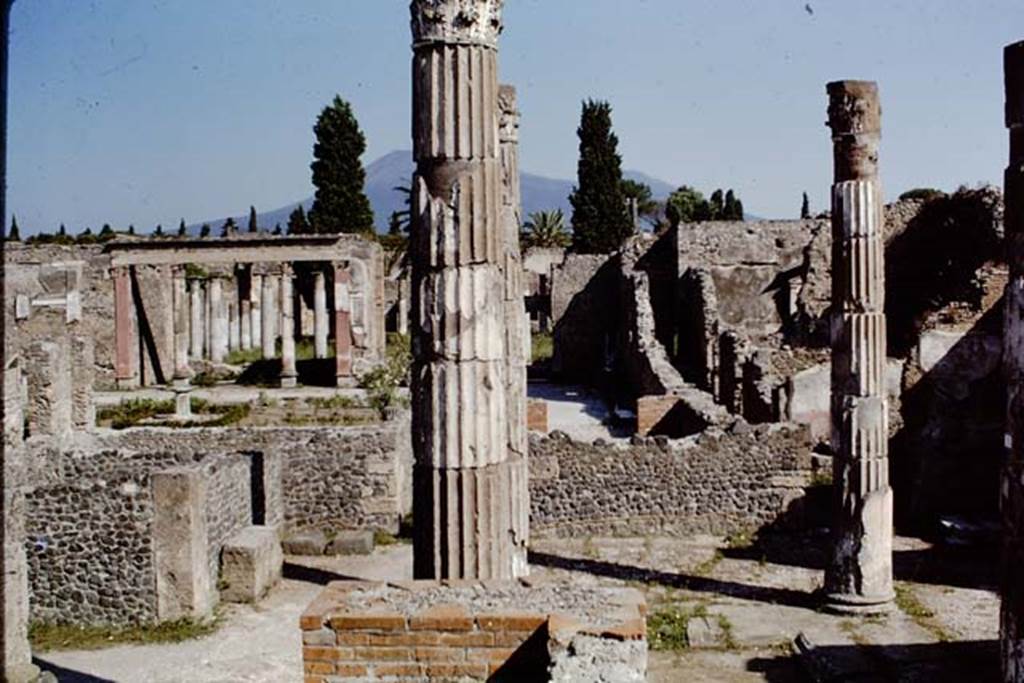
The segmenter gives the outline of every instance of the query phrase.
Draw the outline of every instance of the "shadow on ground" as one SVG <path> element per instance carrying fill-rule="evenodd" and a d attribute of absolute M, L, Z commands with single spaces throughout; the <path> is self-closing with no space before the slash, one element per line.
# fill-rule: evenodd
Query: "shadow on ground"
<path fill-rule="evenodd" d="M 44 672 L 48 672 L 54 675 L 59 683 L 117 683 L 109 679 L 101 678 L 88 674 L 64 668 L 48 662 L 38 657 L 33 659 L 33 663 L 37 666 Z"/>
<path fill-rule="evenodd" d="M 982 682 L 999 680 L 999 641 L 976 641 L 889 645 L 820 646 L 813 649 L 810 655 L 781 654 L 773 657 L 761 657 L 750 660 L 747 665 L 749 671 L 762 673 L 767 681 L 774 683 L 793 681 L 791 672 L 798 666 L 804 670 L 809 680 L 822 681 L 890 681 L 894 682 L 926 681 L 930 683 L 972 681 Z"/>
<path fill-rule="evenodd" d="M 693 575 L 666 572 L 594 559 L 573 558 L 531 551 L 529 555 L 529 562 L 534 565 L 579 572 L 626 581 L 632 581 L 697 592 L 711 593 L 760 602 L 812 609 L 818 604 L 814 594 L 803 591 L 781 588 L 757 586 Z"/>
<path fill-rule="evenodd" d="M 327 570 L 296 564 L 289 562 L 285 562 L 283 566 L 282 578 L 291 580 L 320 585 L 326 585 L 333 581 L 343 581 L 360 580 L 356 577 L 341 574 Z"/>

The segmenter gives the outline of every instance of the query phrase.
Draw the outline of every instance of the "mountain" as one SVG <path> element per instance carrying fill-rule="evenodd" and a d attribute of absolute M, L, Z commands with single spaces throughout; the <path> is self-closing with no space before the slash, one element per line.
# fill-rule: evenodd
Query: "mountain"
<path fill-rule="evenodd" d="M 398 186 L 409 187 L 414 170 L 411 150 L 392 151 L 366 166 L 366 192 L 374 211 L 376 228 L 381 232 L 386 231 L 391 214 L 404 208 L 405 195 L 393 189 Z M 540 210 L 562 209 L 568 221 L 572 213 L 568 198 L 575 184 L 574 180 L 554 179 L 523 172 L 521 177 L 523 217 Z M 258 224 L 265 229 L 272 229 L 278 222 L 285 229 L 290 214 L 300 202 L 307 212 L 312 204 L 312 196 L 276 209 L 258 213 Z M 676 188 L 668 183 L 640 172 L 626 170 L 623 177 L 650 185 L 655 199 L 663 200 Z M 187 226 L 190 233 L 197 234 L 203 222 L 209 223 L 215 236 L 226 219 L 225 216 Z M 248 226 L 248 213 L 233 217 L 242 231 Z"/>

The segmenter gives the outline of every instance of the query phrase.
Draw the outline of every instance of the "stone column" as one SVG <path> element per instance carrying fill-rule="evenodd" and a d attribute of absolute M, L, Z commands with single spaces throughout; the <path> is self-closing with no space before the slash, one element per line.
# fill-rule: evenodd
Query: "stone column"
<path fill-rule="evenodd" d="M 280 385 L 286 388 L 295 387 L 297 383 L 297 376 L 295 350 L 294 308 L 293 289 L 293 273 L 289 264 L 282 267 L 280 282 L 281 334 L 281 366 Z"/>
<path fill-rule="evenodd" d="M 205 349 L 204 358 L 208 359 L 212 357 L 212 345 L 214 318 L 211 302 L 211 278 L 207 278 L 204 283 L 204 345 Z"/>
<path fill-rule="evenodd" d="M 251 348 L 262 347 L 262 327 L 261 302 L 263 282 L 263 276 L 253 273 L 250 275 L 250 328 L 252 337 Z"/>
<path fill-rule="evenodd" d="M 208 287 L 209 306 L 211 318 L 210 327 L 210 360 L 215 363 L 223 362 L 228 350 L 228 329 L 226 300 L 224 300 L 222 278 L 214 276 L 210 279 Z"/>
<path fill-rule="evenodd" d="M 204 311 L 203 292 L 201 281 L 192 278 L 189 282 L 191 304 L 190 331 L 190 354 L 193 361 L 201 361 L 203 357 L 204 337 L 204 326 L 203 315 Z"/>
<path fill-rule="evenodd" d="M 350 276 L 344 263 L 337 263 L 333 265 L 334 285 L 334 330 L 335 352 L 336 386 L 347 386 L 353 384 L 352 346 Z"/>
<path fill-rule="evenodd" d="M 274 299 L 275 288 L 272 277 L 268 274 L 262 277 L 262 303 L 261 336 L 262 356 L 265 360 L 274 358 L 276 354 L 276 343 L 274 327 L 275 308 Z"/>
<path fill-rule="evenodd" d="M 241 347 L 241 336 L 240 338 L 241 324 L 238 301 L 227 301 L 228 336 L 229 351 L 238 351 Z"/>
<path fill-rule="evenodd" d="M 325 274 L 321 271 L 317 271 L 314 275 L 314 345 L 315 357 L 319 359 L 327 358 L 328 323 L 326 290 L 325 283 Z"/>
<path fill-rule="evenodd" d="M 115 380 L 118 388 L 132 388 L 137 386 L 138 378 L 132 371 L 132 298 L 131 282 L 129 266 L 115 267 L 113 274 L 114 284 L 115 342 Z"/>
<path fill-rule="evenodd" d="M 525 539 L 518 537 L 512 503 L 520 463 L 510 460 L 506 405 L 507 388 L 504 251 L 507 247 L 501 220 L 501 173 L 498 133 L 497 39 L 501 29 L 502 0 L 414 0 L 411 5 L 413 44 L 413 124 L 416 171 L 413 183 L 412 278 L 414 501 L 414 577 L 421 579 L 508 579 L 520 572 Z"/>
<path fill-rule="evenodd" d="M 510 507 L 513 531 L 517 541 L 514 571 L 516 575 L 525 575 L 528 571 L 526 548 L 529 528 L 527 455 L 528 443 L 526 420 L 527 410 L 527 357 L 531 348 L 529 322 L 526 313 L 522 282 L 523 271 L 519 243 L 522 218 L 518 148 L 520 113 L 517 108 L 515 87 L 503 84 L 499 89 L 499 130 L 502 190 L 501 222 L 504 241 L 503 251 L 506 376 L 506 395 L 509 459 L 512 470 L 512 483 Z"/>
<path fill-rule="evenodd" d="M 1001 576 L 1001 613 L 1000 620 L 1002 679 L 1008 683 L 1024 683 L 1024 575 L 1020 572 L 1024 564 L 1024 40 L 1006 47 L 1004 53 L 1005 88 L 1006 92 L 1005 120 L 1010 132 L 1010 161 L 1005 173 L 1005 229 L 1010 276 L 1005 293 L 1004 358 L 1008 395 L 1006 436 L 1007 460 L 1002 475 L 1000 498 L 1000 507 L 1003 524 L 1003 552 Z"/>
<path fill-rule="evenodd" d="M 172 295 L 174 319 L 174 369 L 172 385 L 176 396 L 175 418 L 185 420 L 191 419 L 190 394 L 191 390 L 190 383 L 191 372 L 189 364 L 189 356 L 190 336 L 189 332 L 190 300 L 184 266 L 175 266 L 172 273 Z"/>
<path fill-rule="evenodd" d="M 878 91 L 874 82 L 844 81 L 829 83 L 829 125 L 833 134 L 835 179 L 832 191 L 832 364 L 831 393 L 832 441 L 834 456 L 835 507 L 832 554 L 824 576 L 827 605 L 838 612 L 883 612 L 894 597 L 892 564 L 893 496 L 888 479 L 888 407 L 885 386 L 886 348 L 886 322 L 884 310 L 884 269 L 883 204 L 878 177 L 878 150 L 881 133 Z"/>

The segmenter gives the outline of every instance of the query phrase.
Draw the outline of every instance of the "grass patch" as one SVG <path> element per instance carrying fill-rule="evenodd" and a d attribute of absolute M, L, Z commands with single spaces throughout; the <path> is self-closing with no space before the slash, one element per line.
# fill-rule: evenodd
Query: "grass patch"
<path fill-rule="evenodd" d="M 833 482 L 833 474 L 831 468 L 821 468 L 813 471 L 810 481 L 810 487 L 825 487 L 832 486 Z"/>
<path fill-rule="evenodd" d="M 656 651 L 677 651 L 684 650 L 690 647 L 688 636 L 688 625 L 691 619 L 698 618 L 706 618 L 708 614 L 706 605 L 700 604 L 690 607 L 672 605 L 656 611 L 649 615 L 647 619 L 648 639 L 650 649 Z"/>
<path fill-rule="evenodd" d="M 692 574 L 699 577 L 706 577 L 710 575 L 721 561 L 725 558 L 721 550 L 715 550 L 714 554 L 709 558 L 699 564 L 692 570 Z"/>
<path fill-rule="evenodd" d="M 119 430 L 130 428 L 144 421 L 153 419 L 163 415 L 172 415 L 175 411 L 175 401 L 171 399 L 164 400 L 142 399 L 131 399 L 114 406 L 105 407 L 97 411 L 97 422 L 109 422 L 112 429 Z M 218 415 L 214 420 L 170 422 L 165 426 L 182 427 L 223 427 L 240 421 L 249 415 L 250 406 L 246 404 L 214 405 L 203 399 L 191 398 L 191 408 L 194 414 L 207 415 Z"/>
<path fill-rule="evenodd" d="M 535 333 L 531 335 L 531 360 L 535 363 L 553 358 L 553 336 L 549 333 Z"/>
<path fill-rule="evenodd" d="M 362 408 L 367 406 L 360 400 L 340 394 L 327 398 L 315 397 L 308 399 L 309 405 L 318 410 L 332 410 Z"/>
<path fill-rule="evenodd" d="M 895 603 L 898 608 L 919 626 L 928 631 L 941 642 L 948 642 L 954 640 L 953 635 L 942 626 L 935 618 L 935 613 L 921 602 L 910 584 L 899 582 L 894 585 L 895 593 Z"/>
<path fill-rule="evenodd" d="M 728 535 L 725 539 L 726 547 L 733 550 L 744 550 L 753 547 L 757 539 L 755 534 L 748 531 L 739 531 Z"/>
<path fill-rule="evenodd" d="M 721 633 L 721 644 L 724 649 L 733 650 L 738 649 L 738 644 L 735 639 L 733 626 L 730 620 L 723 614 L 716 614 L 716 620 Z"/>
<path fill-rule="evenodd" d="M 399 536 L 380 530 L 376 530 L 374 533 L 374 543 L 378 546 L 390 546 L 398 544 L 406 544 L 411 543 L 411 538 L 406 538 L 402 536 L 400 531 Z"/>
<path fill-rule="evenodd" d="M 60 650 L 94 650 L 125 644 L 177 643 L 210 635 L 220 627 L 220 618 L 215 616 L 212 620 L 198 621 L 186 619 L 158 624 L 130 626 L 76 626 L 59 624 L 33 623 L 29 629 L 29 637 L 33 651 L 42 652 Z"/>
<path fill-rule="evenodd" d="M 262 359 L 262 350 L 259 348 L 253 348 L 249 349 L 241 349 L 229 352 L 223 361 L 227 364 L 234 365 L 247 365 Z"/>
<path fill-rule="evenodd" d="M 595 544 L 592 536 L 587 536 L 584 540 L 583 545 L 581 550 L 583 555 L 585 558 L 595 560 L 600 558 L 600 554 Z"/>
<path fill-rule="evenodd" d="M 204 388 L 214 387 L 218 381 L 217 376 L 213 373 L 204 371 L 196 374 L 190 380 L 192 386 Z"/>

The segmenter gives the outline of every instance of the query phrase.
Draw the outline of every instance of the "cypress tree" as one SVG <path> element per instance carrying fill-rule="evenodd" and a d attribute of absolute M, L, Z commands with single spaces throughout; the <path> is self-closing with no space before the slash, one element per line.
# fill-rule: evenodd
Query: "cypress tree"
<path fill-rule="evenodd" d="M 802 198 L 802 202 L 800 215 L 801 219 L 807 219 L 811 218 L 809 202 L 809 198 L 806 192 L 803 192 Z"/>
<path fill-rule="evenodd" d="M 274 230 L 272 234 L 276 236 L 278 236 L 282 235 L 282 228 L 280 224 L 281 223 L 277 223 Z"/>
<path fill-rule="evenodd" d="M 153 234 L 155 238 L 156 237 L 163 237 L 164 235 L 162 224 L 158 224 Z"/>
<path fill-rule="evenodd" d="M 17 223 L 16 217 L 12 213 L 12 220 L 10 229 L 8 235 L 7 239 L 10 241 L 19 241 L 21 240 L 19 227 Z"/>
<path fill-rule="evenodd" d="M 201 227 L 199 237 L 202 238 L 206 238 L 210 236 L 211 231 L 211 227 L 207 224 L 204 223 Z"/>
<path fill-rule="evenodd" d="M 729 189 L 726 194 L 723 209 L 723 220 L 742 220 L 742 215 L 737 213 L 737 200 L 732 189 Z"/>
<path fill-rule="evenodd" d="M 185 222 L 183 217 L 180 222 L 177 235 L 180 237 L 184 237 L 187 236 L 187 230 Z"/>
<path fill-rule="evenodd" d="M 726 220 L 730 219 L 728 202 L 723 201 L 723 193 L 721 189 L 716 189 L 712 194 L 709 201 L 710 207 L 710 220 Z"/>
<path fill-rule="evenodd" d="M 250 206 L 248 229 L 248 233 L 257 233 L 258 231 L 257 216 L 256 211 L 254 206 Z"/>
<path fill-rule="evenodd" d="M 226 219 L 222 227 L 221 236 L 224 237 L 234 234 L 237 230 L 237 226 L 233 218 L 229 217 L 230 218 Z"/>
<path fill-rule="evenodd" d="M 573 249 L 581 253 L 607 253 L 617 250 L 634 231 L 622 189 L 621 158 L 617 151 L 618 137 L 612 132 L 611 107 L 608 102 L 589 100 L 583 103 L 580 125 L 577 132 L 579 139 L 578 183 L 569 198 L 573 208 Z"/>
<path fill-rule="evenodd" d="M 366 147 L 365 139 L 349 103 L 335 95 L 334 101 L 321 112 L 314 127 L 316 142 L 314 146 L 314 160 L 311 166 L 313 183 L 316 188 L 314 202 L 309 215 L 309 224 L 315 233 L 373 233 L 373 211 L 364 190 L 365 174 L 361 159 Z"/>
<path fill-rule="evenodd" d="M 297 235 L 310 234 L 312 231 L 303 207 L 300 203 L 289 217 L 287 227 L 287 234 L 292 235 Z"/>
<path fill-rule="evenodd" d="M 128 234 L 131 235 L 135 235 L 135 229 L 133 224 L 130 224 L 128 228 Z M 63 233 L 63 226 L 61 226 L 62 235 Z"/>
<path fill-rule="evenodd" d="M 58 236 L 63 237 L 65 237 L 67 233 L 66 232 L 66 228 L 65 226 L 62 222 L 59 227 L 58 234 Z"/>

